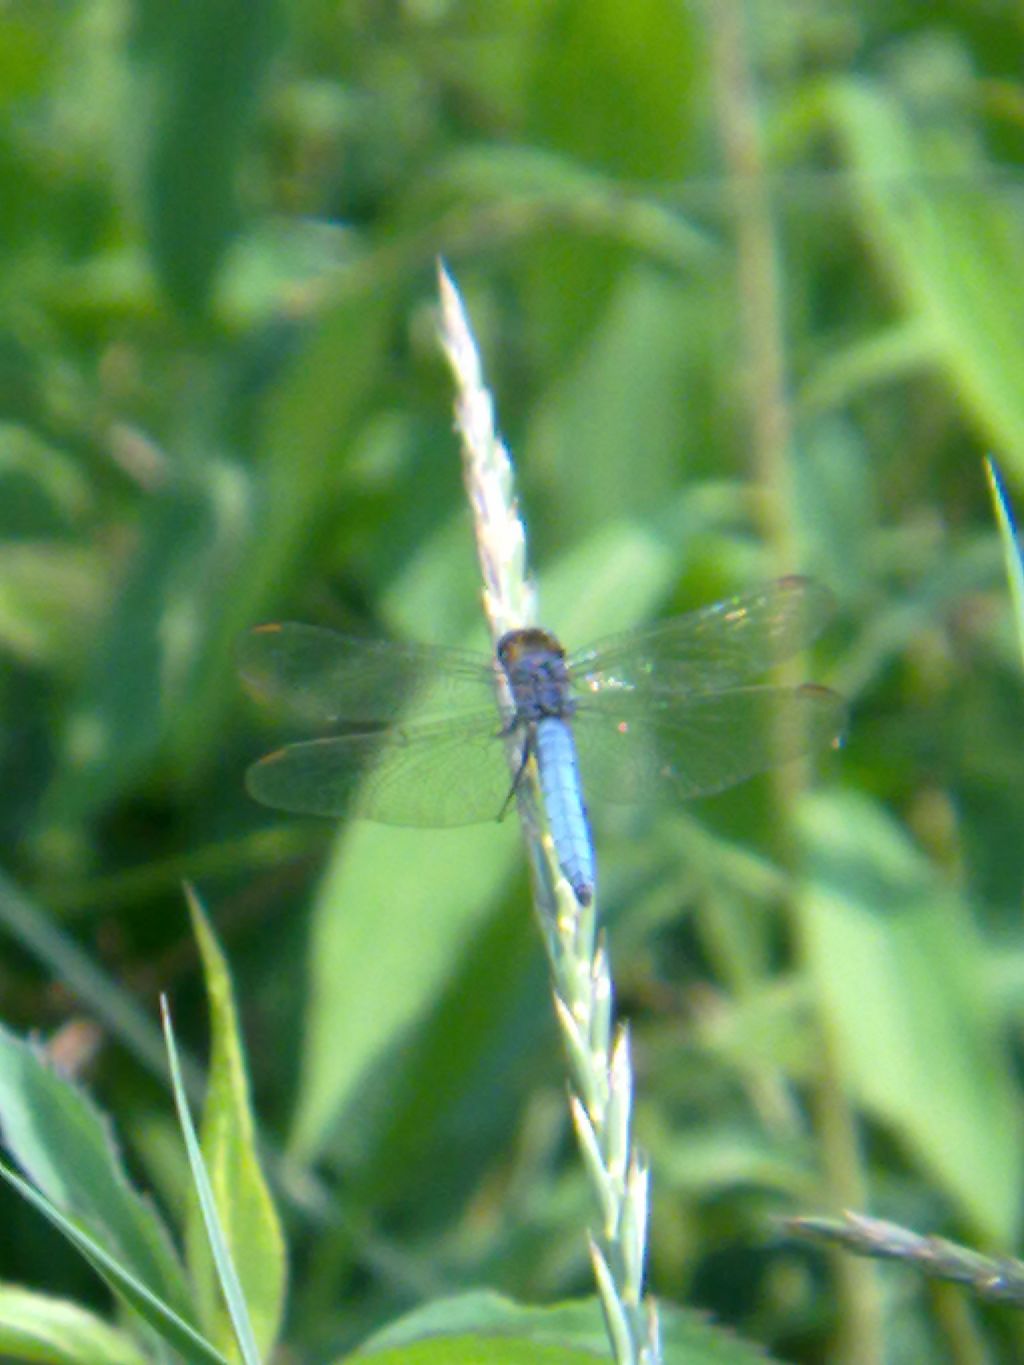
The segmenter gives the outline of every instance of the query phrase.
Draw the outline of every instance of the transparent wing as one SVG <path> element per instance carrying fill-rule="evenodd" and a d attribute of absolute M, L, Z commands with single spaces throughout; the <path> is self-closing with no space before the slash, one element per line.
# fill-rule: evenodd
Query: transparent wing
<path fill-rule="evenodd" d="M 754 592 L 731 598 L 650 628 L 610 638 L 571 656 L 569 663 L 574 688 L 587 693 L 603 688 L 610 690 L 636 688 L 704 692 L 734 686 L 768 671 L 776 662 L 791 655 L 819 634 L 832 612 L 833 600 L 827 589 L 809 579 L 793 576 L 780 579 Z"/>
<path fill-rule="evenodd" d="M 416 723 L 371 733 L 342 736 L 289 745 L 256 762 L 245 775 L 249 793 L 263 804 L 289 812 L 335 817 L 347 814 L 396 825 L 438 827 L 466 825 L 500 817 L 512 784 L 496 709 L 452 721 Z"/>
<path fill-rule="evenodd" d="M 581 703 L 573 723 L 585 795 L 614 802 L 651 802 L 668 798 L 687 799 L 719 792 L 759 772 L 841 738 L 847 710 L 842 698 L 825 688 L 807 684 L 798 688 L 748 687 L 675 699 L 637 693 L 603 694 Z"/>
<path fill-rule="evenodd" d="M 407 708 L 414 697 L 423 701 L 422 714 L 474 710 L 494 702 L 493 665 L 483 656 L 448 648 L 354 639 L 322 628 L 293 623 L 258 626 L 240 641 L 238 663 L 243 680 L 257 698 L 278 705 L 311 727 L 345 721 L 389 722 Z"/>

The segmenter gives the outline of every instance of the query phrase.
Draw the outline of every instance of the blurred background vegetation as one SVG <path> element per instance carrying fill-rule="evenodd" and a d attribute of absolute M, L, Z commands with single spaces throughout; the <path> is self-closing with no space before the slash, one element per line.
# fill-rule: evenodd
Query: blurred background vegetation
<path fill-rule="evenodd" d="M 980 457 L 994 450 L 1017 502 L 1024 496 L 1024 17 L 1010 0 L 692 0 L 179 0 L 11 0 L 0 12 L 0 893 L 2 1018 L 90 1054 L 89 1083 L 112 1114 L 140 1181 L 174 1207 L 187 1183 L 158 1053 L 155 994 L 170 991 L 187 1046 L 203 1057 L 205 1011 L 180 880 L 195 881 L 235 971 L 260 1119 L 276 1152 L 294 1271 L 288 1335 L 296 1360 L 321 1360 L 428 1296 L 476 1284 L 541 1303 L 591 1290 L 584 1238 L 590 1200 L 567 1125 L 562 1074 L 515 823 L 463 832 L 386 831 L 278 818 L 247 800 L 241 774 L 277 735 L 239 693 L 231 647 L 248 624 L 282 615 L 372 636 L 482 644 L 479 587 L 436 328 L 435 259 L 444 256 L 466 296 L 517 468 L 545 622 L 572 644 L 798 570 L 828 583 L 838 616 L 806 670 L 851 700 L 851 735 L 802 795 L 791 773 L 683 811 L 596 814 L 604 919 L 639 1070 L 637 1132 L 654 1165 L 651 1285 L 796 1361 L 1020 1360 L 1021 1323 L 897 1271 L 831 1259 L 781 1233 L 779 1216 L 854 1207 L 1002 1253 L 1018 1246 L 1021 1198 L 1020 1028 L 1023 1021 L 1021 669 Z M 94 1280 L 28 1209 L 2 1196 L 0 1276 L 100 1303 Z"/>

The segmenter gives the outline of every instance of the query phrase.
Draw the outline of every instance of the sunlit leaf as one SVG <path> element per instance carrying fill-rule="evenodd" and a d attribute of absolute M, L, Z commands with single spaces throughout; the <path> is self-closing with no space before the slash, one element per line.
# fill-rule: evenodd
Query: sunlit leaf
<path fill-rule="evenodd" d="M 0 1354 L 10 1361 L 40 1361 L 52 1365 L 145 1365 L 149 1358 L 127 1335 L 88 1310 L 68 1301 L 9 1286 L 0 1286 Z"/>
<path fill-rule="evenodd" d="M 196 895 L 188 894 L 194 932 L 202 954 L 210 1008 L 212 1043 L 208 1088 L 202 1126 L 202 1151 L 228 1248 L 234 1261 L 262 1356 L 269 1356 L 282 1315 L 287 1267 L 286 1254 L 280 1223 L 259 1163 L 248 1083 L 231 982 L 226 962 Z M 208 1330 L 223 1347 L 231 1338 L 205 1230 L 196 1211 L 190 1219 L 187 1241 L 190 1267 Z"/>
<path fill-rule="evenodd" d="M 349 1359 L 393 1363 L 407 1359 L 431 1365 L 436 1361 L 525 1362 L 532 1359 L 576 1365 L 581 1361 L 608 1358 L 607 1334 L 597 1300 L 570 1302 L 539 1308 L 519 1304 L 494 1292 L 478 1291 L 426 1304 L 377 1334 Z M 758 1348 L 714 1327 L 701 1315 L 662 1305 L 660 1314 L 664 1360 L 667 1365 L 762 1365 L 771 1358 Z"/>
<path fill-rule="evenodd" d="M 190 1173 L 217 1278 L 224 1298 L 233 1337 L 245 1365 L 260 1365 L 260 1354 L 256 1344 L 248 1306 L 226 1236 L 189 1108 L 168 1004 L 164 996 L 161 1001 L 163 1022 L 173 1093 L 187 1153 Z"/>

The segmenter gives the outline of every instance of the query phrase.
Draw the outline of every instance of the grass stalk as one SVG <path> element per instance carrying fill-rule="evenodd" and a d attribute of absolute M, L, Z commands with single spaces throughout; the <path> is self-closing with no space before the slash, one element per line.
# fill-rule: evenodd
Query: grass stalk
<path fill-rule="evenodd" d="M 556 1018 L 562 1035 L 569 1071 L 570 1107 L 580 1151 L 598 1208 L 598 1225 L 591 1237 L 591 1260 L 615 1360 L 620 1365 L 657 1365 L 661 1360 L 656 1309 L 643 1295 L 649 1199 L 649 1171 L 631 1141 L 632 1083 L 628 1030 L 613 1023 L 613 987 L 607 954 L 598 933 L 595 906 L 581 907 L 562 875 L 543 818 L 535 771 L 528 771 L 517 787 L 517 800 L 533 882 L 535 908 L 549 962 Z M 458 291 L 443 267 L 439 274 L 442 320 L 441 338 L 456 382 L 455 414 L 462 445 L 464 481 L 472 513 L 483 586 L 483 605 L 495 643 L 507 631 L 536 624 L 536 594 L 526 572 L 526 532 L 516 502 L 512 461 L 496 430 L 493 402 L 484 384 L 480 359 Z M 518 747 L 510 744 L 510 773 L 517 771 Z"/>
<path fill-rule="evenodd" d="M 919 1234 L 892 1222 L 847 1212 L 840 1218 L 797 1217 L 787 1220 L 785 1227 L 807 1240 L 834 1244 L 863 1257 L 901 1262 L 926 1278 L 966 1286 L 979 1300 L 1008 1305 L 1016 1309 L 1024 1309 L 1024 1262 L 1010 1257 L 987 1255 L 940 1237 Z"/>

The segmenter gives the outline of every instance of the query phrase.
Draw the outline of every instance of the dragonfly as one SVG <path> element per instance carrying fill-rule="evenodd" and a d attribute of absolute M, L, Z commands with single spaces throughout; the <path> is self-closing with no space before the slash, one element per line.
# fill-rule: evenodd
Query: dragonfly
<path fill-rule="evenodd" d="M 818 635 L 832 612 L 831 593 L 813 580 L 789 575 L 758 589 L 648 627 L 613 636 L 568 655 L 554 635 L 535 626 L 511 631 L 499 640 L 492 656 L 439 646 L 362 640 L 310 625 L 281 623 L 255 627 L 241 645 L 240 672 L 254 696 L 290 713 L 308 728 L 333 729 L 330 735 L 288 744 L 249 767 L 247 789 L 257 801 L 282 811 L 331 817 L 350 815 L 399 826 L 454 827 L 500 818 L 534 771 L 559 866 L 581 906 L 592 903 L 597 867 L 587 809 L 588 799 L 630 803 L 688 799 L 713 794 L 823 744 L 839 745 L 845 725 L 846 705 L 834 691 L 814 684 L 787 686 L 751 683 Z"/>

